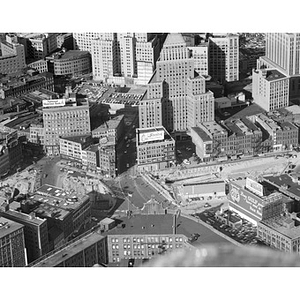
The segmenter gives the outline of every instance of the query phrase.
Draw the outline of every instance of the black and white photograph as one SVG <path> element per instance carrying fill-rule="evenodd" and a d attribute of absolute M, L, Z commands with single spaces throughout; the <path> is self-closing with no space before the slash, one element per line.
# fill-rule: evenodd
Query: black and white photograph
<path fill-rule="evenodd" d="M 238 277 L 248 276 L 247 284 L 266 269 L 268 277 L 279 268 L 286 276 L 300 264 L 300 32 L 299 26 L 268 27 L 278 17 L 260 13 L 256 15 L 237 4 L 237 8 L 226 15 L 211 3 L 201 11 L 201 3 L 191 5 L 181 20 L 179 4 L 165 5 L 160 9 L 158 1 L 147 11 L 146 6 L 135 12 L 130 1 L 130 14 L 121 11 L 126 3 L 115 7 L 78 3 L 55 8 L 49 3 L 37 8 L 34 15 L 25 13 L 20 20 L 15 16 L 5 16 L 3 25 L 0 18 L 0 250 L 0 272 L 4 278 L 37 276 L 61 284 L 73 275 L 78 277 L 67 284 L 71 290 L 82 280 L 109 277 L 107 287 L 112 291 L 125 277 L 128 290 L 156 292 L 153 283 L 162 284 L 163 278 L 167 278 L 165 289 L 198 290 L 196 276 L 217 278 L 207 285 L 206 297 L 218 290 L 219 277 L 230 281 L 222 291 L 230 294 L 229 285 Z M 84 6 L 87 10 L 72 15 L 72 6 Z M 256 18 L 266 20 L 266 26 L 255 26 Z M 255 286 L 246 292 L 253 300 Z M 226 23 L 237 15 L 237 22 Z M 244 22 L 253 23 L 254 28 Z"/>

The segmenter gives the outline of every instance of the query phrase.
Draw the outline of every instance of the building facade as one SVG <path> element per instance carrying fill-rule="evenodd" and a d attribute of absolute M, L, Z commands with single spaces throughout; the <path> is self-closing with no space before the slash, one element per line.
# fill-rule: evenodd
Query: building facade
<path fill-rule="evenodd" d="M 254 101 L 257 104 L 268 112 L 289 106 L 289 80 L 286 76 L 275 69 L 260 69 L 258 70 L 253 70 L 252 77 L 252 85 L 253 83 L 252 93 Z"/>
<path fill-rule="evenodd" d="M 170 167 L 175 163 L 175 142 L 173 138 L 168 134 L 164 127 L 160 127 L 148 128 L 138 128 L 136 131 L 137 163 L 137 167 L 139 172 L 159 170 Z"/>
<path fill-rule="evenodd" d="M 64 100 L 66 99 L 57 99 L 53 100 L 48 100 L 47 104 L 44 104 L 43 109 L 43 118 L 45 134 L 45 148 L 49 156 L 50 155 L 59 155 L 59 136 L 70 136 L 89 135 L 91 131 L 90 126 L 90 122 L 89 107 L 88 103 L 84 103 L 81 105 L 76 105 L 76 100 L 69 103 Z M 55 101 L 60 100 L 62 101 Z"/>
<path fill-rule="evenodd" d="M 70 50 L 66 52 L 62 51 L 47 57 L 47 61 L 52 67 L 48 66 L 53 70 L 53 74 L 57 76 L 64 76 L 68 75 L 73 76 L 79 76 L 91 73 L 92 70 L 91 55 L 88 51 Z"/>
<path fill-rule="evenodd" d="M 50 253 L 33 264 L 32 267 L 92 267 L 95 265 L 101 265 L 107 263 L 107 253 L 106 238 L 97 232 L 92 232 L 83 237 L 60 248 Z"/>
<path fill-rule="evenodd" d="M 2 216 L 8 219 L 18 223 L 24 225 L 24 237 L 28 264 L 35 260 L 44 255 L 50 250 L 49 247 L 48 231 L 47 220 L 39 218 L 39 217 L 20 212 L 9 208 L 9 206 L 6 207 L 8 208 L 1 212 Z"/>
<path fill-rule="evenodd" d="M 20 71 L 21 69 L 26 67 L 24 46 L 23 45 L 18 43 L 17 36 L 13 35 L 6 35 L 6 40 L 5 40 L 0 43 L 1 47 L 0 64 L 0 73 L 4 74 L 8 74 Z"/>
<path fill-rule="evenodd" d="M 20 224 L 0 216 L 0 267 L 23 267 L 27 265 L 26 252 L 25 244 L 24 239 L 24 226 Z"/>
<path fill-rule="evenodd" d="M 209 37 L 209 75 L 212 76 L 212 79 L 221 83 L 235 81 L 239 81 L 239 39 L 238 35 L 230 34 L 225 35 L 216 35 L 212 37 Z"/>
<path fill-rule="evenodd" d="M 208 43 L 203 43 L 197 46 L 189 47 L 188 48 L 191 52 L 191 56 L 194 60 L 194 67 L 196 72 L 200 75 L 208 75 L 208 52 L 209 50 Z"/>

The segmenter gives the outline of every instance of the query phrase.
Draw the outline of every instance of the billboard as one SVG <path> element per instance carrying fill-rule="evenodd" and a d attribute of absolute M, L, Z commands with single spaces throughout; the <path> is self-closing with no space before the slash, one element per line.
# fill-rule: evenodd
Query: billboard
<path fill-rule="evenodd" d="M 246 186 L 249 190 L 258 195 L 262 197 L 263 195 L 263 186 L 259 183 L 247 177 L 246 180 Z"/>
<path fill-rule="evenodd" d="M 43 107 L 56 107 L 65 106 L 65 99 L 53 99 L 49 100 L 43 100 L 42 103 L 43 103 Z"/>
<path fill-rule="evenodd" d="M 264 200 L 259 197 L 244 189 L 240 186 L 236 184 L 230 183 L 229 204 L 229 206 L 231 206 L 242 213 L 243 213 L 256 220 L 261 220 L 262 218 L 262 212 L 264 205 Z"/>
<path fill-rule="evenodd" d="M 153 141 L 164 140 L 164 130 L 156 130 L 158 131 L 144 132 L 140 132 L 139 135 L 139 139 L 140 143 L 144 143 L 146 142 Z"/>

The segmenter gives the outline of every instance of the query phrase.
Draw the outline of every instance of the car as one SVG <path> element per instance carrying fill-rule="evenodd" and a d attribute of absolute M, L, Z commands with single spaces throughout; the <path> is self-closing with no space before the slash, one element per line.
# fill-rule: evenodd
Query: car
<path fill-rule="evenodd" d="M 187 151 L 191 151 L 193 149 L 190 147 L 186 147 L 186 149 Z"/>
<path fill-rule="evenodd" d="M 211 207 L 212 206 L 208 203 L 205 203 L 204 207 L 207 208 L 207 207 Z"/>
<path fill-rule="evenodd" d="M 183 161 L 184 164 L 190 165 L 191 164 L 189 160 L 185 159 Z"/>

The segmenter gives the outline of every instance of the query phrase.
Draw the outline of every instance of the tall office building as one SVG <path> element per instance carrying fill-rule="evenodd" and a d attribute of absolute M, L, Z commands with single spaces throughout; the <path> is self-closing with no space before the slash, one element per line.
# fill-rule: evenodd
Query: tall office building
<path fill-rule="evenodd" d="M 20 224 L 0 216 L 0 267 L 23 267 L 27 265 L 25 244 L 24 239 L 24 234 L 23 230 L 24 226 Z"/>
<path fill-rule="evenodd" d="M 212 91 L 206 90 L 205 78 L 201 76 L 193 79 L 189 79 L 187 88 L 188 92 L 187 97 L 187 119 L 188 131 L 192 127 L 197 126 L 203 122 L 208 122 L 214 120 L 214 96 Z"/>
<path fill-rule="evenodd" d="M 253 86 L 252 91 L 252 95 L 255 103 L 257 104 L 268 112 L 271 111 L 286 107 L 289 105 L 289 81 L 288 77 L 283 74 L 276 69 L 259 69 L 257 70 L 253 70 L 252 77 L 252 82 Z"/>
<path fill-rule="evenodd" d="M 290 76 L 299 75 L 300 73 L 300 33 L 266 33 L 266 42 L 265 57 L 266 61 L 272 63 L 274 67 L 276 67 L 282 72 L 286 75 Z"/>
<path fill-rule="evenodd" d="M 226 82 L 237 81 L 239 80 L 239 39 L 238 35 L 230 34 L 224 35 L 216 35 L 213 37 L 209 37 L 209 75 L 212 75 L 213 80 L 218 81 L 222 83 Z"/>
<path fill-rule="evenodd" d="M 57 49 L 57 35 L 59 34 L 53 33 L 17 33 L 20 43 L 24 44 L 26 48 L 26 55 L 28 58 L 35 59 L 42 59 Z"/>
<path fill-rule="evenodd" d="M 121 70 L 124 77 L 136 77 L 137 75 L 137 67 L 136 60 L 135 56 L 136 56 L 135 50 L 136 44 L 136 40 L 134 36 L 128 35 L 124 35 L 120 40 L 121 60 Z"/>
<path fill-rule="evenodd" d="M 1 47 L 0 66 L 0 73 L 5 74 L 13 73 L 19 71 L 26 66 L 25 57 L 25 50 L 23 45 L 18 43 L 17 38 L 17 36 L 13 35 L 6 35 L 6 39 L 4 41 L 0 42 Z"/>
<path fill-rule="evenodd" d="M 72 136 L 87 135 L 91 133 L 90 120 L 89 107 L 89 103 L 82 103 L 81 105 L 77 105 L 76 99 L 68 98 L 70 99 L 63 99 L 43 100 L 43 118 L 45 133 L 44 141 L 44 145 L 48 155 L 59 155 L 59 137 Z"/>
<path fill-rule="evenodd" d="M 150 37 L 147 34 L 139 34 L 135 33 L 136 41 L 136 52 L 137 74 L 137 84 L 147 84 L 151 78 L 156 67 L 156 62 L 159 56 L 160 49 L 159 45 L 159 39 L 155 36 L 148 40 L 146 38 Z M 140 37 L 146 35 L 146 36 L 145 40 Z"/>
<path fill-rule="evenodd" d="M 189 118 L 195 119 L 197 110 L 199 113 L 199 118 L 197 114 L 197 121 L 206 120 L 214 120 L 214 114 L 213 110 L 214 106 L 213 101 L 214 101 L 211 91 L 207 97 L 199 96 L 207 93 L 205 86 L 205 79 L 201 76 L 195 76 L 194 67 L 194 60 L 189 57 L 189 50 L 181 34 L 172 33 L 167 36 L 160 55 L 160 59 L 157 63 L 156 71 L 149 84 L 145 98 L 141 101 L 140 108 L 140 127 L 145 128 L 148 126 L 164 126 L 168 131 L 178 133 L 179 136 L 189 129 Z M 189 102 L 193 102 L 194 108 L 188 110 Z M 195 104 L 201 102 L 205 103 L 204 107 Z M 205 111 L 200 112 L 200 109 L 209 109 L 209 112 Z M 195 124 L 193 120 L 191 124 Z"/>
<path fill-rule="evenodd" d="M 208 52 L 209 48 L 208 47 L 208 43 L 203 43 L 197 46 L 189 47 L 188 47 L 191 52 L 191 56 L 194 60 L 194 67 L 196 72 L 200 75 L 208 75 Z"/>
<path fill-rule="evenodd" d="M 6 207 L 8 208 L 1 212 L 2 216 L 10 220 L 18 223 L 24 225 L 24 236 L 25 244 L 27 251 L 27 257 L 28 263 L 33 261 L 46 254 L 49 250 L 49 244 L 48 231 L 47 220 L 31 215 L 13 209 L 14 201 L 11 205 Z"/>
<path fill-rule="evenodd" d="M 73 37 L 74 47 L 75 50 L 88 51 L 92 54 L 91 52 L 92 48 L 92 41 L 95 39 L 101 38 L 102 39 L 112 40 L 114 34 L 112 33 L 101 33 L 85 32 L 83 33 L 73 33 Z"/>
<path fill-rule="evenodd" d="M 105 39 L 99 38 L 92 40 L 91 45 L 92 63 L 93 75 L 95 80 L 102 80 L 106 81 L 108 79 L 113 76 L 119 75 L 121 72 L 121 62 L 118 56 L 118 43 L 117 45 L 116 34 L 113 39 Z"/>
<path fill-rule="evenodd" d="M 290 98 L 299 97 L 300 93 L 300 33 L 266 33 L 266 43 L 265 56 L 259 58 L 257 62 L 257 69 L 263 66 L 269 68 L 275 68 L 285 75 L 289 77 L 289 94 Z"/>

